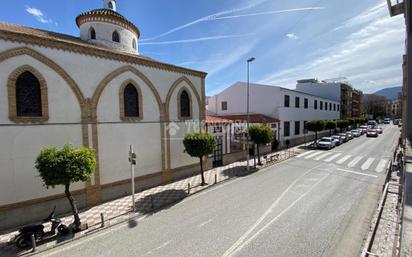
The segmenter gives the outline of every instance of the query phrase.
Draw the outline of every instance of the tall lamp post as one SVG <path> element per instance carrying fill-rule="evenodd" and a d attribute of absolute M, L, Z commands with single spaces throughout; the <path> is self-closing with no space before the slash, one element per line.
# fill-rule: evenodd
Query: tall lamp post
<path fill-rule="evenodd" d="M 247 60 L 247 149 L 247 171 L 251 170 L 250 169 L 249 161 L 250 159 L 249 146 L 249 125 L 250 121 L 249 112 L 249 97 L 250 79 L 250 63 L 256 60 L 256 58 L 255 57 L 251 57 L 251 58 Z"/>

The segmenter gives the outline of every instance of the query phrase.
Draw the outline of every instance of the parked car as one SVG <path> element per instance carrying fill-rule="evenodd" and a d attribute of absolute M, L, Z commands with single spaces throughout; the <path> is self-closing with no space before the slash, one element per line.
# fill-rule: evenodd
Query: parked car
<path fill-rule="evenodd" d="M 344 141 L 343 140 L 342 136 L 336 135 L 334 135 L 331 137 L 334 141 L 336 146 L 343 144 Z"/>
<path fill-rule="evenodd" d="M 339 133 L 338 135 L 342 138 L 343 142 L 347 142 L 349 139 L 346 134 L 347 133 Z"/>
<path fill-rule="evenodd" d="M 383 133 L 383 129 L 379 127 L 376 128 L 376 129 L 378 133 L 378 134 L 382 134 Z"/>
<path fill-rule="evenodd" d="M 384 120 L 384 124 L 390 124 L 391 120 L 390 118 L 385 118 Z"/>
<path fill-rule="evenodd" d="M 370 122 L 369 120 L 367 124 L 369 128 L 374 128 L 377 124 L 378 123 L 374 120 L 370 120 Z"/>
<path fill-rule="evenodd" d="M 378 133 L 376 129 L 368 129 L 367 133 L 367 137 L 378 137 Z"/>
<path fill-rule="evenodd" d="M 348 138 L 348 140 L 352 140 L 354 137 L 352 133 L 348 131 L 347 133 L 346 131 L 346 134 Z"/>
<path fill-rule="evenodd" d="M 351 130 L 351 134 L 352 133 L 354 137 L 360 137 L 361 135 L 361 131 L 357 129 L 353 129 L 355 130 Z"/>
<path fill-rule="evenodd" d="M 335 147 L 336 145 L 334 141 L 331 137 L 324 137 L 320 139 L 317 144 L 318 146 L 318 148 L 323 149 L 327 149 L 329 150 Z"/>
<path fill-rule="evenodd" d="M 367 125 L 363 125 L 358 128 L 362 131 L 362 134 L 365 134 L 367 132 L 368 126 Z"/>
<path fill-rule="evenodd" d="M 400 119 L 394 119 L 393 122 L 394 125 L 399 125 L 400 123 Z"/>

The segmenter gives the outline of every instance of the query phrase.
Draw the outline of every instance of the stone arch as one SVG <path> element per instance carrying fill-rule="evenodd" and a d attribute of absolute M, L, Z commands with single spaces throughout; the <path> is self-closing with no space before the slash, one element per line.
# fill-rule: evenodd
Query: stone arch
<path fill-rule="evenodd" d="M 52 60 L 40 53 L 32 49 L 25 47 L 16 48 L 4 51 L 5 52 L 0 53 L 0 63 L 8 59 L 19 56 L 26 55 L 31 57 L 42 63 L 47 66 L 54 71 L 63 78 L 72 90 L 76 97 L 81 107 L 82 112 L 83 111 L 83 107 L 85 100 L 84 96 L 81 90 L 77 84 L 65 70 Z"/>
<path fill-rule="evenodd" d="M 19 123 L 30 123 L 45 122 L 49 119 L 48 104 L 48 96 L 47 85 L 46 81 L 41 73 L 30 65 L 23 65 L 14 70 L 9 77 L 7 85 L 8 89 L 8 97 L 9 115 L 9 119 L 14 122 Z M 30 72 L 38 80 L 40 87 L 41 116 L 36 117 L 22 116 L 18 116 L 17 111 L 16 83 L 20 75 L 26 72 Z"/>
<path fill-rule="evenodd" d="M 163 120 L 164 114 L 163 116 L 164 111 L 162 105 L 161 97 L 152 82 L 141 72 L 132 66 L 126 66 L 118 69 L 114 71 L 108 75 L 100 82 L 93 95 L 92 100 L 92 104 L 93 118 L 97 121 L 97 108 L 99 100 L 104 90 L 109 84 L 112 80 L 124 73 L 128 72 L 132 73 L 144 81 L 145 84 L 147 85 L 154 95 L 159 108 L 160 118 L 161 122 Z"/>
<path fill-rule="evenodd" d="M 201 99 L 195 87 L 191 81 L 185 76 L 182 76 L 173 83 L 168 92 L 166 99 L 166 109 L 165 111 L 167 119 L 170 120 L 170 101 L 174 91 L 180 84 L 180 83 L 185 82 L 188 84 L 191 90 L 187 90 L 188 93 L 191 98 L 191 94 L 190 91 L 192 91 L 196 98 L 197 102 L 199 106 L 199 116 L 201 116 L 201 114 L 202 106 L 201 108 L 202 103 Z M 192 102 L 193 102 L 192 98 L 191 101 Z M 192 116 L 193 118 L 193 114 L 192 112 Z"/>

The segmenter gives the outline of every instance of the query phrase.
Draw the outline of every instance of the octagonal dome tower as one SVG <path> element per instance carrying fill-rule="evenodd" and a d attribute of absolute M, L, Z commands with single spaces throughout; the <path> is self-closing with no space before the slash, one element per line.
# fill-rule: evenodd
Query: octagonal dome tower
<path fill-rule="evenodd" d="M 76 19 L 77 26 L 80 28 L 80 38 L 83 40 L 93 44 L 115 50 L 129 53 L 138 54 L 138 42 L 140 35 L 140 30 L 123 16 L 116 12 L 116 0 L 103 0 L 103 8 L 90 11 L 80 14 Z"/>

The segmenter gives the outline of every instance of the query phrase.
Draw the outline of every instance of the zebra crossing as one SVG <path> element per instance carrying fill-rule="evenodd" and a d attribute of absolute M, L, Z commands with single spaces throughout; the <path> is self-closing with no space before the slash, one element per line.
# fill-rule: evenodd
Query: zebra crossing
<path fill-rule="evenodd" d="M 315 150 L 311 150 L 303 153 L 296 157 L 299 158 L 310 160 L 309 159 L 317 161 L 322 161 L 328 163 L 335 163 L 343 166 L 347 166 L 349 168 L 353 168 L 357 167 L 364 171 L 374 171 L 378 173 L 384 172 L 390 160 L 385 158 L 383 159 L 378 159 L 370 157 L 360 156 L 355 156 L 338 152 L 328 151 L 329 152 Z"/>

